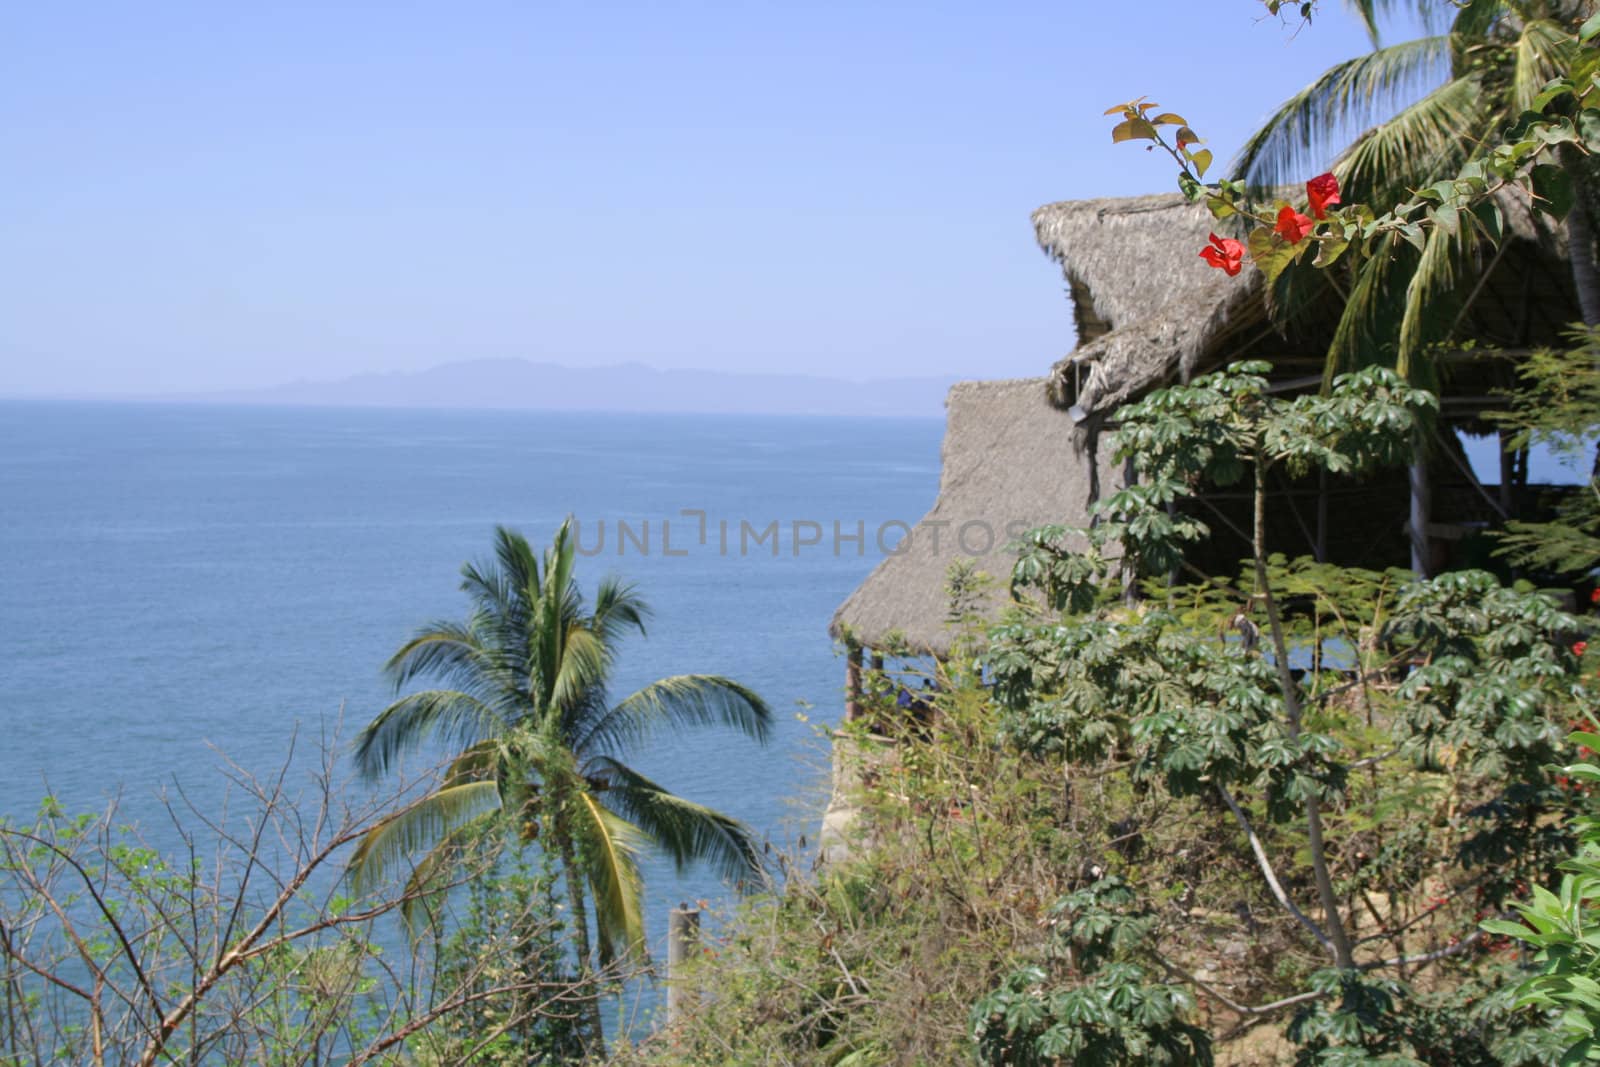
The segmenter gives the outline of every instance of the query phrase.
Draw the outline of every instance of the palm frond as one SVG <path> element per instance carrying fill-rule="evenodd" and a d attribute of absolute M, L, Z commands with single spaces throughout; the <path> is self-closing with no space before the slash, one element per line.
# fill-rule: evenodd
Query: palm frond
<path fill-rule="evenodd" d="M 1456 265 L 1453 252 L 1458 240 L 1442 227 L 1436 226 L 1428 231 L 1423 251 L 1407 284 L 1399 333 L 1395 367 L 1397 374 L 1414 381 L 1417 369 L 1415 362 L 1427 344 L 1444 338 L 1437 336 L 1436 324 L 1453 320 L 1456 289 Z"/>
<path fill-rule="evenodd" d="M 427 739 L 438 738 L 469 745 L 499 733 L 506 725 L 504 718 L 478 697 L 456 690 L 433 689 L 409 694 L 392 703 L 375 717 L 357 736 L 354 753 L 355 764 L 364 776 L 371 778 L 386 772 L 401 752 L 416 748 Z"/>
<path fill-rule="evenodd" d="M 741 884 L 761 872 L 760 853 L 747 826 L 732 817 L 674 795 L 664 787 L 610 757 L 600 756 L 591 762 L 590 769 L 609 783 L 603 794 L 606 804 L 629 819 L 671 857 L 680 873 L 696 861 L 708 864 L 725 880 Z"/>
<path fill-rule="evenodd" d="M 1460 46 L 1464 47 L 1489 40 L 1495 33 L 1498 26 L 1515 14 L 1504 0 L 1467 0 L 1459 6 L 1451 25 L 1451 32 Z M 1465 59 L 1464 51 L 1457 55 L 1457 63 Z"/>
<path fill-rule="evenodd" d="M 445 787 L 426 795 L 378 825 L 361 838 L 346 867 L 356 889 L 362 893 L 381 884 L 395 865 L 431 846 L 437 845 L 468 820 L 499 806 L 499 789 L 494 781 L 479 781 Z"/>
<path fill-rule="evenodd" d="M 568 624 L 562 648 L 549 691 L 548 703 L 551 708 L 565 720 L 570 710 L 579 706 L 585 696 L 604 686 L 610 658 L 607 648 L 601 637 L 577 620 Z"/>
<path fill-rule="evenodd" d="M 446 787 L 454 785 L 494 779 L 499 771 L 502 757 L 501 744 L 490 738 L 470 746 L 451 761 L 442 775 L 441 784 Z"/>
<path fill-rule="evenodd" d="M 444 835 L 414 867 L 403 888 L 400 912 L 403 926 L 411 942 L 416 943 L 428 929 L 436 927 L 440 919 L 438 908 L 451 889 L 462 881 L 464 873 L 459 870 L 462 860 L 468 858 L 474 846 L 480 843 L 493 829 L 498 812 L 490 810 L 479 814 Z"/>
<path fill-rule="evenodd" d="M 1450 37 L 1432 36 L 1389 46 L 1336 65 L 1287 101 L 1252 135 L 1233 162 L 1233 173 L 1257 187 L 1299 182 L 1325 169 L 1351 131 L 1387 119 L 1427 89 L 1450 76 Z"/>
<path fill-rule="evenodd" d="M 651 613 L 647 604 L 638 594 L 635 586 L 608 575 L 597 587 L 592 615 L 592 627 L 608 646 L 613 645 L 626 629 L 632 628 L 642 635 L 647 631 L 645 625 Z"/>
<path fill-rule="evenodd" d="M 578 801 L 583 818 L 581 851 L 595 904 L 597 937 L 602 967 L 608 966 L 621 954 L 646 954 L 642 911 L 642 882 L 638 867 L 638 856 L 647 842 L 640 830 L 604 806 L 588 791 L 579 791 Z"/>
<path fill-rule="evenodd" d="M 1444 84 L 1381 124 L 1367 131 L 1335 162 L 1333 169 L 1351 202 L 1394 203 L 1406 199 L 1413 189 L 1455 175 L 1477 148 L 1490 123 L 1488 104 L 1476 77 L 1461 77 Z"/>
<path fill-rule="evenodd" d="M 582 756 L 622 751 L 629 745 L 643 741 L 658 730 L 671 727 L 698 727 L 720 725 L 734 728 L 763 744 L 771 737 L 772 712 L 753 690 L 720 675 L 674 675 L 647 685 L 616 705 L 573 742 L 573 751 Z"/>
<path fill-rule="evenodd" d="M 1574 36 L 1550 19 L 1538 19 L 1525 24 L 1517 40 L 1512 88 L 1513 113 L 1533 109 L 1535 98 L 1549 82 L 1563 75 L 1576 59 L 1577 45 Z"/>
<path fill-rule="evenodd" d="M 571 517 L 562 522 L 546 554 L 546 573 L 543 591 L 546 595 L 553 591 L 563 597 L 576 593 L 572 574 L 575 563 L 575 543 L 571 537 Z"/>
<path fill-rule="evenodd" d="M 514 609 L 515 595 L 503 571 L 495 567 L 482 567 L 469 560 L 461 566 L 462 583 L 460 587 L 469 597 L 479 612 L 493 616 L 508 616 Z"/>
<path fill-rule="evenodd" d="M 511 593 L 510 599 L 531 604 L 538 599 L 541 583 L 538 557 L 527 540 L 521 533 L 503 526 L 497 526 L 495 532 L 495 555 L 499 569 L 499 576 Z"/>
<path fill-rule="evenodd" d="M 435 676 L 468 674 L 492 670 L 495 665 L 494 655 L 471 625 L 447 620 L 440 620 L 428 624 L 419 630 L 390 657 L 384 668 L 397 690 L 416 677 L 427 675 Z"/>
<path fill-rule="evenodd" d="M 1384 17 L 1396 11 L 1408 10 L 1419 16 L 1428 27 L 1434 25 L 1438 17 L 1440 5 L 1424 0 L 1346 0 L 1345 7 L 1360 20 L 1374 48 L 1381 47 L 1381 23 Z"/>
<path fill-rule="evenodd" d="M 1393 294 L 1396 288 L 1389 280 L 1398 260 L 1411 254 L 1410 247 L 1392 232 L 1377 239 L 1367 258 L 1363 261 L 1329 347 L 1324 374 L 1324 388 L 1330 387 L 1335 376 L 1368 365 L 1387 362 L 1383 338 L 1392 337 L 1396 324 Z"/>

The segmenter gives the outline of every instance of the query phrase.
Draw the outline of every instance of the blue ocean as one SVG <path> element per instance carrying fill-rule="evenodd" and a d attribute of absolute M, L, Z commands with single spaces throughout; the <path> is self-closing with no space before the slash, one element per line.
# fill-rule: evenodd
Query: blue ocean
<path fill-rule="evenodd" d="M 817 733 L 842 713 L 843 664 L 825 631 L 832 611 L 883 554 L 876 533 L 892 522 L 916 523 L 936 494 L 942 422 L 931 419 L 776 418 L 7 402 L 0 406 L 0 814 L 27 816 L 47 792 L 75 811 L 99 806 L 118 793 L 125 814 L 160 831 L 158 792 L 177 784 L 200 802 L 223 795 L 223 756 L 262 774 L 278 768 L 296 731 L 307 747 L 343 714 L 348 738 L 392 697 L 380 666 L 419 624 L 466 614 L 456 571 L 465 560 L 487 556 L 496 524 L 512 525 L 543 544 L 568 514 L 580 523 L 579 579 L 588 589 L 606 571 L 634 580 L 655 611 L 647 637 L 623 645 L 616 695 L 668 673 L 709 672 L 733 676 L 763 694 L 780 721 L 768 748 L 713 731 L 669 737 L 637 755 L 636 767 L 683 795 L 740 817 L 780 846 L 813 832 L 825 799 L 824 750 Z M 679 899 L 728 900 L 716 878 L 652 862 L 646 869 L 650 936 L 660 942 L 667 909 Z"/>

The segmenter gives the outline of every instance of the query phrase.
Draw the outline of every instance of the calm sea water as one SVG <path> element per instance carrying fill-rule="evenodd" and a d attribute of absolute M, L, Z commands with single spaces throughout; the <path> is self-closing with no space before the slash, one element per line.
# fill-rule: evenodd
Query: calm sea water
<path fill-rule="evenodd" d="M 779 842 L 812 830 L 820 801 L 815 725 L 838 719 L 844 670 L 825 631 L 831 612 L 881 556 L 872 532 L 889 519 L 915 523 L 935 496 L 942 423 L 932 420 L 648 416 L 27 403 L 0 403 L 0 813 L 26 815 L 47 790 L 78 809 L 121 790 L 126 812 L 155 824 L 157 790 L 175 780 L 200 799 L 221 795 L 218 748 L 251 770 L 276 769 L 297 724 L 314 732 L 344 709 L 353 731 L 387 701 L 379 667 L 418 624 L 465 614 L 456 574 L 462 561 L 487 554 L 495 524 L 515 526 L 542 544 L 566 514 L 577 515 L 590 550 L 606 522 L 605 553 L 579 561 L 585 587 L 609 569 L 636 581 L 656 612 L 647 638 L 623 646 L 618 693 L 670 672 L 722 672 L 755 687 L 778 712 L 777 740 L 767 749 L 714 732 L 670 737 L 636 756 L 638 768 L 682 794 L 736 815 Z M 659 939 L 672 901 L 727 896 L 713 877 L 648 865 L 650 934 Z M 766 544 L 739 552 L 739 521 L 760 529 L 777 520 L 785 538 L 777 559 Z M 794 549 L 794 522 L 819 524 L 822 544 Z M 865 524 L 865 544 L 832 541 L 835 520 L 846 535 Z M 683 508 L 707 513 L 707 545 L 697 544 L 697 522 Z M 661 520 L 673 522 L 672 557 L 663 554 Z M 618 556 L 617 521 L 636 531 Z M 718 521 L 730 522 L 728 554 L 720 553 Z"/>

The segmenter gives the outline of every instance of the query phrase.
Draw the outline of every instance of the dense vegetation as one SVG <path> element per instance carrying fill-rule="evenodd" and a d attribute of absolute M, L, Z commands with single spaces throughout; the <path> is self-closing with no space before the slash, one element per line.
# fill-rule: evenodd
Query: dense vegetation
<path fill-rule="evenodd" d="M 1048 606 L 965 636 L 988 675 L 939 667 L 938 715 L 930 728 L 884 742 L 854 736 L 865 805 L 856 855 L 815 883 L 799 878 L 744 913 L 698 976 L 704 1010 L 635 1055 L 650 1063 L 949 1063 L 1176 1063 L 1555 1063 L 1568 1043 L 1536 1004 L 1517 1001 L 1528 953 L 1503 928 L 1480 929 L 1534 887 L 1557 883 L 1589 794 L 1563 767 L 1578 755 L 1568 735 L 1597 695 L 1582 676 L 1582 639 L 1592 626 L 1528 585 L 1473 571 L 1417 583 L 1405 572 L 1366 572 L 1270 557 L 1261 543 L 1238 579 L 1167 584 L 1182 544 L 1205 532 L 1166 507 L 1204 480 L 1256 482 L 1271 463 L 1359 468 L 1406 446 L 1414 419 L 1429 417 L 1429 398 L 1381 370 L 1344 377 L 1326 397 L 1272 398 L 1258 367 L 1241 366 L 1156 395 L 1124 412 L 1118 443 L 1140 468 L 1140 488 L 1108 498 L 1082 552 L 1057 527 L 1030 534 L 1015 575 Z M 1126 596 L 1124 576 L 1133 567 L 1148 575 L 1142 600 Z"/>

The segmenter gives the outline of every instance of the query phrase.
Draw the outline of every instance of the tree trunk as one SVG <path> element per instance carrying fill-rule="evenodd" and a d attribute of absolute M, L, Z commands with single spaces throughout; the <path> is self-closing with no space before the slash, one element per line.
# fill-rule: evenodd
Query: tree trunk
<path fill-rule="evenodd" d="M 1558 158 L 1572 185 L 1573 205 L 1567 216 L 1567 223 L 1572 276 L 1584 324 L 1592 327 L 1600 323 L 1600 273 L 1596 266 L 1594 217 L 1590 213 L 1587 159 L 1573 144 L 1561 144 L 1558 149 Z M 1600 442 L 1596 442 L 1590 475 L 1600 480 Z"/>
<path fill-rule="evenodd" d="M 1258 593 L 1264 601 L 1274 648 L 1274 656 L 1291 738 L 1299 739 L 1301 716 L 1296 686 L 1289 664 L 1287 646 L 1276 603 L 1271 590 L 1266 568 L 1265 529 L 1266 463 L 1258 456 L 1255 462 L 1255 483 L 1253 537 L 1254 568 Z M 1324 913 L 1324 923 L 1334 954 L 1336 966 L 1342 970 L 1354 969 L 1353 947 L 1347 934 L 1327 863 L 1319 799 L 1312 795 L 1306 799 L 1307 839 L 1315 883 Z"/>
<path fill-rule="evenodd" d="M 574 947 L 578 962 L 578 977 L 580 984 L 595 979 L 588 926 L 587 906 L 583 875 L 578 865 L 570 830 L 562 819 L 558 823 L 559 851 L 569 899 Z M 604 1058 L 605 1042 L 599 1002 L 598 981 L 595 989 L 580 989 L 584 999 L 581 1014 L 584 1032 L 580 1034 L 581 1044 L 586 1055 Z"/>
<path fill-rule="evenodd" d="M 1600 273 L 1596 266 L 1594 222 L 1588 200 L 1589 185 L 1585 171 L 1586 163 L 1582 154 L 1571 144 L 1562 144 L 1558 150 L 1558 158 L 1571 183 L 1574 202 L 1566 218 L 1572 274 L 1581 315 L 1586 326 L 1600 324 Z"/>

